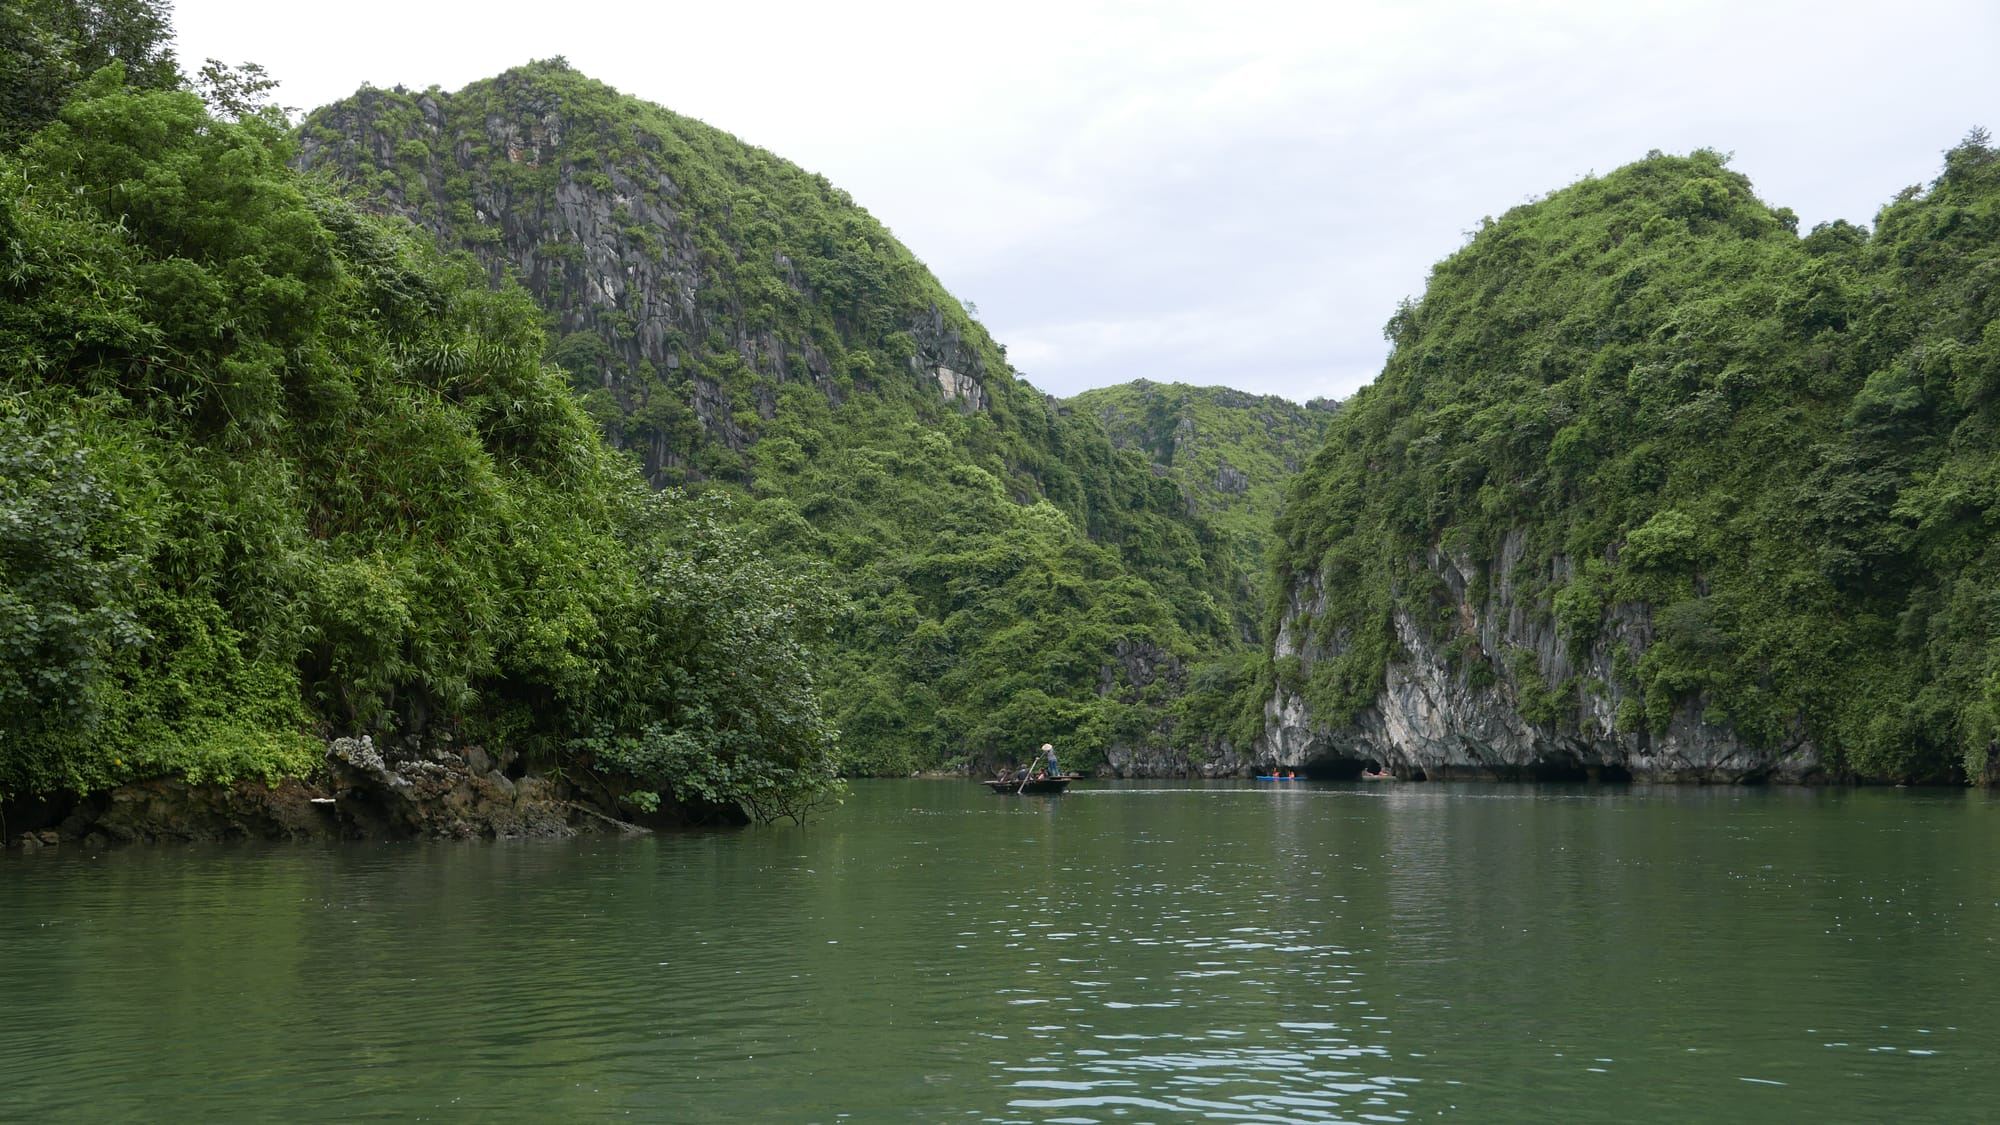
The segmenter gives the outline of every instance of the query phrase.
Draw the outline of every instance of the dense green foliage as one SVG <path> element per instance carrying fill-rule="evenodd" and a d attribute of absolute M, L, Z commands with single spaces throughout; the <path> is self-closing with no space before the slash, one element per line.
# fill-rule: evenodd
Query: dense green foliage
<path fill-rule="evenodd" d="M 313 114 L 301 130 L 306 163 L 342 176 L 377 207 L 408 217 L 528 288 L 548 315 L 551 353 L 612 439 L 636 453 L 655 482 L 734 494 L 737 527 L 771 557 L 825 567 L 842 609 L 823 683 L 849 770 L 882 773 L 1007 757 L 1049 739 L 1077 764 L 1094 763 L 1110 744 L 1193 743 L 1201 715 L 1181 702 L 1187 660 L 1240 646 L 1252 616 L 1225 539 L 1134 451 L 1116 449 L 1095 417 L 1067 412 L 1013 375 L 1002 351 L 905 248 L 828 181 L 704 125 L 612 91 L 554 60 L 522 68 L 456 93 L 369 90 Z"/>
<path fill-rule="evenodd" d="M 558 370 L 543 365 L 544 340 L 529 300 L 288 169 L 294 142 L 269 115 L 219 121 L 189 91 L 132 89 L 116 64 L 90 78 L 55 123 L 0 160 L 0 744 L 0 794 L 99 787 L 168 772 L 200 779 L 300 773 L 312 767 L 317 735 L 439 733 L 523 749 L 547 762 L 592 750 L 651 784 L 778 813 L 794 811 L 828 787 L 833 737 L 818 710 L 800 641 L 823 629 L 830 607 L 818 583 L 769 567 L 693 500 L 654 494 L 602 441 Z"/>
<path fill-rule="evenodd" d="M 76 87 L 87 77 L 114 62 L 121 63 L 126 80 L 137 89 L 164 89 L 177 85 L 180 75 L 169 43 L 165 4 L 155 0 L 12 0 L 0 10 L 0 147 L 12 146 L 53 120 Z"/>
<path fill-rule="evenodd" d="M 449 735 L 616 771 L 675 796 L 797 817 L 830 790 L 832 774 L 992 763 L 1049 740 L 1085 768 L 1117 746 L 1200 756 L 1256 737 L 1273 687 L 1298 688 L 1322 724 L 1351 720 L 1380 695 L 1404 614 L 1477 686 L 1508 678 L 1523 717 L 1550 729 L 1575 723 L 1582 700 L 1616 687 L 1621 731 L 1659 733 L 1691 713 L 1768 748 L 1807 738 L 1849 776 L 1927 780 L 2000 776 L 2000 157 L 1979 131 L 1948 153 L 1941 177 L 1884 207 L 1873 231 L 1835 222 L 1801 236 L 1714 153 L 1651 157 L 1490 220 L 1387 325 L 1394 350 L 1381 378 L 1336 412 L 1214 390 L 1132 383 L 1057 404 L 1014 376 L 1003 351 L 908 251 L 824 178 L 546 61 L 453 93 L 365 90 L 288 133 L 260 69 L 209 66 L 195 94 L 181 89 L 156 4 L 31 2 L 0 14 L 0 58 L 15 74 L 0 111 L 0 797 L 172 774 L 204 779 L 306 772 L 327 734 Z M 1608 683 L 1545 680 L 1532 650 L 1482 651 L 1471 616 L 1500 587 L 1581 656 L 1638 613 L 1644 643 L 1617 648 Z M 1259 655 L 1282 613 L 1308 656 Z M 1327 439 L 1279 504 L 1294 452 Z M 1465 559 L 1478 576 L 1461 596 L 1440 570 Z"/>
<path fill-rule="evenodd" d="M 1253 607 L 1266 604 L 1270 565 L 1265 553 L 1287 487 L 1307 456 L 1322 445 L 1327 423 L 1339 407 L 1328 399 L 1302 405 L 1274 396 L 1258 396 L 1222 387 L 1198 387 L 1140 381 L 1085 391 L 1065 401 L 1063 406 L 1101 419 L 1116 445 L 1145 453 L 1153 467 L 1177 483 L 1190 507 L 1227 535 L 1241 574 L 1251 585 Z"/>
<path fill-rule="evenodd" d="M 1839 222 L 1799 237 L 1790 213 L 1768 209 L 1714 153 L 1652 157 L 1487 221 L 1465 249 L 1436 267 L 1422 301 L 1400 309 L 1386 328 L 1395 348 L 1381 378 L 1346 405 L 1279 519 L 1279 567 L 1293 588 L 1315 573 L 1324 581 L 1326 611 L 1301 623 L 1329 657 L 1276 674 L 1299 679 L 1320 720 L 1340 723 L 1374 700 L 1395 647 L 1390 615 L 1399 606 L 1446 645 L 1465 625 L 1427 558 L 1433 550 L 1474 560 L 1486 589 L 1504 577 L 1527 586 L 1522 603 L 1552 618 L 1572 647 L 1589 648 L 1618 604 L 1649 611 L 1652 643 L 1616 671 L 1630 700 L 1621 728 L 1658 731 L 1687 706 L 1765 746 L 1803 732 L 1838 766 L 1861 776 L 1938 779 L 1986 770 L 2000 696 L 2000 418 L 2000 157 L 1978 132 L 1948 154 L 1941 178 L 1885 207 L 1873 233 Z M 1591 683 L 1523 684 L 1535 721 L 1561 724 Z M 1509 534 L 1525 537 L 1527 557 L 1506 576 L 1492 572 Z M 1459 644 L 1466 678 L 1490 677 L 1497 655 Z"/>

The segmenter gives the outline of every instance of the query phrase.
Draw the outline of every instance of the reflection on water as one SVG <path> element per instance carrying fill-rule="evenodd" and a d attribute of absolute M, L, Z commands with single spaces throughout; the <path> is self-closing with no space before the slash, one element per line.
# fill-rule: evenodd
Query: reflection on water
<path fill-rule="evenodd" d="M 468 845 L 191 848 L 0 855 L 0 1119 L 61 1121 L 301 1119 L 1111 1122 L 1118 1121 L 1979 1120 L 1990 1106 L 1989 1047 L 2000 1040 L 2000 988 L 1990 970 L 2000 933 L 2000 817 L 1984 794 L 1454 786 L 1099 785 L 1051 798 L 997 797 L 964 782 L 859 784 L 846 806 L 815 827 L 618 841 Z"/>
<path fill-rule="evenodd" d="M 1006 930 L 1007 946 L 1050 950 L 1023 963 L 1022 985 L 1002 990 L 1011 1005 L 1046 1005 L 1025 1030 L 1029 1044 L 1019 1061 L 1000 1068 L 1000 1078 L 1021 1094 L 1007 1102 L 1014 1110 L 1067 1111 L 1058 1121 L 1099 1120 L 1078 1111 L 1122 1107 L 1243 1120 L 1325 1119 L 1344 1106 L 1360 1107 L 1362 1117 L 1391 1112 L 1398 1078 L 1384 1070 L 1390 1052 L 1368 1036 L 1372 1015 L 1347 949 L 1314 944 L 1308 926 L 1273 926 L 1284 896 L 1267 890 L 1246 903 L 1210 887 L 1199 873 L 1194 883 L 1114 885 L 1105 896 L 1113 919 L 1143 920 L 1137 927 L 1092 922 L 1067 931 L 1062 916 Z M 1216 1014 L 1270 1013 L 1270 1023 L 1252 1027 L 1210 1025 Z M 1238 876 L 1225 869 L 1205 877 L 1232 883 Z M 1314 1015 L 1314 1019 L 1275 1019 L 1288 1013 Z"/>

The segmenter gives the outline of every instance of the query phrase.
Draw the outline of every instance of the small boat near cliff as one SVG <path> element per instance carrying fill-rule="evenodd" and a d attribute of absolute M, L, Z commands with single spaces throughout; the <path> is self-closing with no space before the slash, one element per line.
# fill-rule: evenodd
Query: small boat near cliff
<path fill-rule="evenodd" d="M 1018 779 L 988 779 L 981 782 L 995 793 L 1014 794 L 1037 794 L 1062 793 L 1072 781 L 1081 779 L 1086 775 L 1079 773 L 1067 773 L 1030 779 L 1024 782 Z"/>

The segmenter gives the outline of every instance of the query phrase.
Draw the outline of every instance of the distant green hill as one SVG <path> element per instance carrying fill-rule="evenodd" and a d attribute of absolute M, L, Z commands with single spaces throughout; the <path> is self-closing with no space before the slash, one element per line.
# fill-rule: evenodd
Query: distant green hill
<path fill-rule="evenodd" d="M 1065 408 L 1097 416 L 1120 448 L 1142 451 L 1154 469 L 1179 485 L 1189 509 L 1227 533 L 1239 568 L 1256 592 L 1254 604 L 1264 606 L 1268 578 L 1265 552 L 1288 483 L 1322 442 L 1327 424 L 1340 407 L 1330 400 L 1316 399 L 1302 406 L 1277 396 L 1259 396 L 1222 387 L 1196 387 L 1140 381 L 1086 391 L 1064 401 Z"/>
<path fill-rule="evenodd" d="M 1653 157 L 1490 219 L 1465 249 L 1436 266 L 1424 296 L 1391 319 L 1392 354 L 1379 380 L 1349 401 L 1293 490 L 1277 527 L 1285 586 L 1268 735 L 1274 754 L 1391 759 L 1412 770 L 1730 778 L 1835 776 L 1919 781 L 1992 776 L 2000 686 L 2000 156 L 1978 132 L 1948 153 L 1941 177 L 1884 207 L 1873 232 L 1836 222 L 1799 237 L 1790 211 L 1768 207 L 1715 153 Z"/>
<path fill-rule="evenodd" d="M 1050 740 L 1081 765 L 1119 748 L 1189 745 L 1197 726 L 1182 703 L 1192 663 L 1238 650 L 1253 612 L 1224 537 L 1136 452 L 1116 448 L 1095 416 L 1073 416 L 1013 374 L 1001 349 L 902 245 L 828 181 L 712 128 L 592 82 L 557 60 L 524 67 L 453 93 L 368 90 L 312 114 L 302 128 L 302 165 L 345 179 L 369 206 L 417 221 L 450 250 L 471 252 L 494 279 L 517 277 L 546 313 L 551 352 L 607 433 L 657 482 L 733 493 L 745 533 L 774 557 L 822 566 L 845 609 L 823 682 L 851 769 L 884 771 L 1003 759 Z"/>

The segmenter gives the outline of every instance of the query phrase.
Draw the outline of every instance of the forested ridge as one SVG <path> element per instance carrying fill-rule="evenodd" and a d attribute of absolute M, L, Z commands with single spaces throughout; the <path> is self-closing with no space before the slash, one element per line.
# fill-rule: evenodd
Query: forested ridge
<path fill-rule="evenodd" d="M 1227 388 L 1155 383 L 1143 380 L 1080 392 L 1062 404 L 1068 409 L 1089 413 L 1102 422 L 1115 445 L 1144 453 L 1154 472 L 1176 482 L 1187 507 L 1226 532 L 1240 571 L 1251 587 L 1253 602 L 1262 611 L 1267 600 L 1271 564 L 1264 554 L 1287 484 L 1321 443 L 1327 423 L 1339 407 L 1332 400 L 1316 399 L 1303 405 L 1275 396 L 1260 396 Z M 1263 625 L 1263 612 L 1250 624 Z"/>
<path fill-rule="evenodd" d="M 9 58 L 40 51 L 53 93 L 8 105 L 7 135 L 26 140 L 0 149 L 0 742 L 0 796 L 92 790 L 163 775 L 210 781 L 313 773 L 328 736 L 365 733 L 488 744 L 546 768 L 610 769 L 673 799 L 741 805 L 762 816 L 801 811 L 829 790 L 836 736 L 821 713 L 806 645 L 825 634 L 833 604 L 813 574 L 771 566 L 744 544 L 712 500 L 657 493 L 605 445 L 559 369 L 544 364 L 539 315 L 520 290 L 446 258 L 402 223 L 376 218 L 287 164 L 297 147 L 283 116 L 246 105 L 218 114 L 184 86 L 154 23 L 131 34 L 152 56 L 126 49 L 86 75 L 88 34 L 132 31 L 113 17 L 154 15 L 149 5 L 91 11 L 98 20 L 36 25 L 31 17 L 73 10 L 47 3 L 9 15 Z"/>
<path fill-rule="evenodd" d="M 2000 401 L 2000 158 L 1979 130 L 1947 153 L 1942 175 L 1885 206 L 1871 231 L 1838 221 L 1799 236 L 1790 212 L 1769 207 L 1714 152 L 1654 156 L 1486 221 L 1463 250 L 1436 266 L 1423 298 L 1398 310 L 1386 328 L 1394 349 L 1380 378 L 1345 405 L 1277 522 L 1290 646 L 1276 663 L 1281 697 L 1303 701 L 1317 728 L 1332 731 L 1361 718 L 1384 697 L 1385 676 L 1418 646 L 1441 654 L 1455 691 L 1487 692 L 1530 724 L 1545 749 L 1572 732 L 1638 747 L 1679 728 L 1724 732 L 1751 753 L 1804 748 L 1837 777 L 1933 781 L 1990 775 L 2000 681 L 2000 436 L 1994 429 Z M 1560 641 L 1546 652 L 1493 639 L 1531 636 L 1543 622 Z M 1591 727 L 1591 713 L 1616 714 L 1611 730 Z"/>
<path fill-rule="evenodd" d="M 771 558 L 824 568 L 840 605 L 821 680 L 849 771 L 899 773 L 914 768 L 984 766 L 1051 739 L 1079 766 L 1133 753 L 1182 764 L 1206 760 L 1237 682 L 1254 663 L 1260 608 L 1233 536 L 1138 450 L 1116 445 L 1093 411 L 1067 408 L 1021 380 L 983 328 L 882 225 L 824 179 L 701 123 L 617 92 L 549 59 L 454 92 L 368 89 L 311 115 L 302 128 L 304 164 L 348 183 L 366 205 L 408 218 L 484 264 L 494 279 L 517 278 L 544 308 L 551 353 L 612 441 L 638 458 L 656 483 L 734 495 L 742 532 Z"/>

